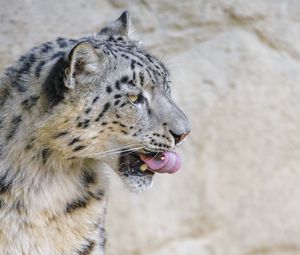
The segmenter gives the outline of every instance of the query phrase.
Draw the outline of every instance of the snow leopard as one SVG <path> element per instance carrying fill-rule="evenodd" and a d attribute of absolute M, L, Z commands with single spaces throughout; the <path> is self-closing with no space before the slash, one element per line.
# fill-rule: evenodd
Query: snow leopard
<path fill-rule="evenodd" d="M 104 254 L 106 238 L 105 229 L 105 220 L 107 201 L 108 176 L 106 171 L 114 171 L 131 191 L 137 192 L 142 191 L 151 186 L 155 173 L 174 173 L 179 169 L 181 162 L 180 156 L 173 149 L 183 141 L 190 131 L 190 124 L 186 116 L 172 100 L 170 75 L 166 66 L 156 57 L 148 52 L 140 43 L 129 36 L 130 21 L 128 12 L 124 11 L 118 19 L 109 23 L 98 33 L 77 39 L 58 38 L 33 48 L 13 65 L 5 70 L 0 80 L 0 250 L 2 255 L 71 255 Z"/>

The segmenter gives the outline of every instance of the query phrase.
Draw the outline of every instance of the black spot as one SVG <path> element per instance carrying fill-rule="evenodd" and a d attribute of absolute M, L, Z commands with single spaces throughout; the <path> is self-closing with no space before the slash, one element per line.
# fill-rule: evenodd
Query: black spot
<path fill-rule="evenodd" d="M 34 144 L 35 138 L 31 138 L 25 148 L 25 150 L 29 150 L 33 148 Z"/>
<path fill-rule="evenodd" d="M 123 96 L 119 94 L 117 94 L 113 97 L 115 98 L 118 99 L 116 98 L 121 98 Z"/>
<path fill-rule="evenodd" d="M 27 89 L 24 85 L 24 82 L 20 80 L 16 80 L 19 79 L 20 78 L 17 78 L 17 79 L 12 81 L 12 87 L 16 88 L 18 90 L 16 91 L 22 92 L 22 93 L 27 91 Z M 20 77 L 19 75 L 18 77 Z"/>
<path fill-rule="evenodd" d="M 111 93 L 112 91 L 112 90 L 111 86 L 107 86 L 106 89 L 107 93 Z"/>
<path fill-rule="evenodd" d="M 106 34 L 110 32 L 112 30 L 107 27 L 103 27 L 105 28 L 101 29 L 100 33 L 103 34 L 101 33 Z"/>
<path fill-rule="evenodd" d="M 79 42 L 78 40 L 74 39 L 70 39 L 69 42 L 73 44 L 75 44 Z"/>
<path fill-rule="evenodd" d="M 102 118 L 105 113 L 109 108 L 110 107 L 110 103 L 107 102 L 104 106 L 103 109 L 99 115 L 95 120 L 95 121 L 99 121 L 100 119 L 101 118 Z"/>
<path fill-rule="evenodd" d="M 105 228 L 101 227 L 100 228 L 100 248 L 101 246 L 104 250 L 104 248 L 106 244 L 106 235 Z"/>
<path fill-rule="evenodd" d="M 73 201 L 72 202 L 67 204 L 65 211 L 66 213 L 70 213 L 77 209 L 81 208 L 85 208 L 86 207 L 88 202 L 88 198 L 86 197 L 84 197 Z"/>
<path fill-rule="evenodd" d="M 42 92 L 47 100 L 49 104 L 49 107 L 52 107 L 56 105 L 64 99 L 64 95 L 67 90 L 67 87 L 65 87 L 63 79 L 64 79 L 64 71 L 67 66 L 67 62 L 62 58 L 61 58 L 57 60 L 57 61 L 52 68 L 52 69 L 49 73 L 45 81 L 42 85 Z"/>
<path fill-rule="evenodd" d="M 86 148 L 86 146 L 80 145 L 76 147 L 73 149 L 74 153 L 75 151 L 79 151 L 85 148 Z"/>
<path fill-rule="evenodd" d="M 87 114 L 91 111 L 91 108 L 87 108 L 85 111 L 86 115 Z"/>
<path fill-rule="evenodd" d="M 119 118 L 117 119 L 121 118 L 120 115 L 116 114 L 116 118 Z"/>
<path fill-rule="evenodd" d="M 92 103 L 93 105 L 96 101 L 97 103 L 97 100 L 100 98 L 97 96 L 93 99 Z"/>
<path fill-rule="evenodd" d="M 82 182 L 85 187 L 87 187 L 91 184 L 94 184 L 96 181 L 96 176 L 95 172 L 89 169 L 85 169 L 83 172 Z"/>
<path fill-rule="evenodd" d="M 137 73 L 133 72 L 133 78 L 131 79 L 136 80 L 136 74 Z"/>
<path fill-rule="evenodd" d="M 150 116 L 152 112 L 150 108 L 149 107 L 147 111 Z"/>
<path fill-rule="evenodd" d="M 10 93 L 11 93 L 9 88 L 5 87 L 3 87 L 2 89 L 1 87 L 0 94 L 0 107 L 2 107 L 8 99 L 10 95 Z"/>
<path fill-rule="evenodd" d="M 95 242 L 90 240 L 87 240 L 85 244 L 83 245 L 82 246 L 78 252 L 78 255 L 86 255 L 90 254 L 93 250 L 95 246 Z"/>
<path fill-rule="evenodd" d="M 101 125 L 104 126 L 108 124 L 107 122 L 102 122 Z"/>
<path fill-rule="evenodd" d="M 79 137 L 75 138 L 68 144 L 70 146 L 80 141 Z"/>
<path fill-rule="evenodd" d="M 38 79 L 40 77 L 41 71 L 44 66 L 46 63 L 46 61 L 41 61 L 36 67 L 35 71 L 35 75 Z"/>
<path fill-rule="evenodd" d="M 21 106 L 22 105 L 24 110 L 30 110 L 32 106 L 34 106 L 39 98 L 39 96 L 33 95 L 31 96 L 27 99 L 26 98 L 23 102 L 22 100 Z"/>
<path fill-rule="evenodd" d="M 83 128 L 87 128 L 89 125 L 90 120 L 88 119 L 86 119 L 83 123 Z"/>
<path fill-rule="evenodd" d="M 124 103 L 120 105 L 120 108 L 124 107 L 126 105 L 125 101 Z"/>
<path fill-rule="evenodd" d="M 127 131 L 121 130 L 122 133 L 126 135 L 127 134 L 129 133 Z"/>
<path fill-rule="evenodd" d="M 11 122 L 10 127 L 10 129 L 8 135 L 6 137 L 7 140 L 11 139 L 15 134 L 17 130 L 22 119 L 23 118 L 19 115 L 15 117 L 14 117 Z"/>
<path fill-rule="evenodd" d="M 102 200 L 105 194 L 104 190 L 100 189 L 95 192 L 89 192 L 89 195 L 95 199 L 100 201 L 101 200 Z"/>
<path fill-rule="evenodd" d="M 9 173 L 10 169 L 7 169 L 5 172 L 0 174 L 0 194 L 8 191 L 11 189 L 13 180 L 12 181 L 12 177 L 9 176 Z"/>
<path fill-rule="evenodd" d="M 24 81 L 22 80 L 22 76 L 20 72 L 19 74 L 19 70 L 18 70 L 13 67 L 9 67 L 6 71 L 6 75 L 10 78 L 11 83 L 11 87 L 17 89 L 17 91 L 21 92 L 25 92 L 27 90 L 23 85 Z M 1 88 L 1 94 L 5 93 L 5 89 L 8 93 L 10 90 L 10 88 L 8 87 L 3 87 L 5 88 Z M 1 104 L 3 105 L 2 101 Z M 3 97 L 3 96 L 4 95 L 0 96 Z"/>
<path fill-rule="evenodd" d="M 126 128 L 127 126 L 121 123 L 119 123 L 120 126 Z"/>
<path fill-rule="evenodd" d="M 51 60 L 55 59 L 59 57 L 60 59 L 64 59 L 65 55 L 65 52 L 61 51 L 60 51 L 58 52 L 57 52 L 54 54 L 53 55 L 51 58 Z"/>
<path fill-rule="evenodd" d="M 129 80 L 131 81 L 128 81 L 128 84 L 132 86 L 136 86 L 133 80 Z"/>
<path fill-rule="evenodd" d="M 4 201 L 0 199 L 0 210 L 4 205 Z"/>
<path fill-rule="evenodd" d="M 130 59 L 128 58 L 130 57 L 125 54 L 121 54 L 121 58 L 122 57 L 126 59 Z"/>
<path fill-rule="evenodd" d="M 42 53 L 46 53 L 52 50 L 53 49 L 52 44 L 51 42 L 46 42 L 48 43 L 44 43 L 41 47 L 41 51 Z"/>
<path fill-rule="evenodd" d="M 144 67 L 142 66 L 144 65 L 139 62 L 136 63 L 141 67 Z"/>
<path fill-rule="evenodd" d="M 124 83 L 128 82 L 129 79 L 128 76 L 123 76 L 120 81 L 122 82 L 120 83 Z"/>
<path fill-rule="evenodd" d="M 152 63 L 154 63 L 151 56 L 147 54 L 144 56 L 146 56 L 148 60 Z"/>
<path fill-rule="evenodd" d="M 64 132 L 61 132 L 54 136 L 54 138 L 58 138 L 66 135 L 70 133 L 66 131 L 62 131 Z"/>
<path fill-rule="evenodd" d="M 52 153 L 52 151 L 48 148 L 44 148 L 46 149 L 43 149 L 41 153 L 42 153 L 42 161 L 44 165 L 47 161 L 49 157 Z"/>
<path fill-rule="evenodd" d="M 116 81 L 115 86 L 116 89 L 119 90 L 121 89 L 120 84 L 120 82 L 118 81 Z"/>
<path fill-rule="evenodd" d="M 24 61 L 21 65 L 21 66 L 18 71 L 18 73 L 22 75 L 23 74 L 27 74 L 29 71 L 34 62 L 35 62 L 36 58 L 34 54 L 32 53 L 26 57 Z"/>
<path fill-rule="evenodd" d="M 136 61 L 134 60 L 132 60 L 131 65 L 131 67 L 132 71 L 135 67 L 135 65 Z"/>
<path fill-rule="evenodd" d="M 120 102 L 120 100 L 116 100 L 114 104 L 116 107 Z"/>
<path fill-rule="evenodd" d="M 60 48 L 63 48 L 68 46 L 68 45 L 67 41 L 63 38 L 57 38 L 56 42 L 57 42 Z"/>

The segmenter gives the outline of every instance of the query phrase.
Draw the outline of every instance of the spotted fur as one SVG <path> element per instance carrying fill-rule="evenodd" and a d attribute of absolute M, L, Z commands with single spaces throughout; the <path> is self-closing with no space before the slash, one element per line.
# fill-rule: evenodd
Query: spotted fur
<path fill-rule="evenodd" d="M 189 129 L 186 117 L 171 99 L 169 85 L 169 73 L 164 64 L 128 37 L 128 13 L 124 12 L 119 19 L 111 23 L 95 35 L 77 39 L 58 38 L 34 48 L 20 59 L 1 76 L 0 82 L 0 250 L 2 255 L 75 254 L 104 254 L 106 238 L 104 224 L 106 210 L 107 168 L 113 168 L 131 190 L 140 191 L 151 185 L 153 175 L 135 174 L 124 168 L 137 162 L 128 160 L 125 155 L 127 150 L 144 150 L 161 151 L 173 148 L 175 144 L 174 134 L 187 133 Z M 130 100 L 130 95 L 138 95 L 135 103 Z"/>

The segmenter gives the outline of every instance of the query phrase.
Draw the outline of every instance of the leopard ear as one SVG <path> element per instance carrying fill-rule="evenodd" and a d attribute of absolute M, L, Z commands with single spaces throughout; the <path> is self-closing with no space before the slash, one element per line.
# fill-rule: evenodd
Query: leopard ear
<path fill-rule="evenodd" d="M 99 34 L 102 35 L 106 35 L 111 36 L 116 35 L 128 37 L 129 24 L 130 22 L 129 15 L 128 11 L 124 11 L 118 19 L 113 22 L 109 23 L 106 27 L 101 30 Z"/>
<path fill-rule="evenodd" d="M 85 41 L 79 43 L 75 46 L 71 50 L 68 57 L 68 65 L 65 70 L 64 85 L 72 90 L 75 86 L 78 79 L 80 75 L 88 75 L 92 73 L 96 73 L 99 69 L 100 61 L 100 56 L 96 52 L 93 46 L 89 42 Z"/>

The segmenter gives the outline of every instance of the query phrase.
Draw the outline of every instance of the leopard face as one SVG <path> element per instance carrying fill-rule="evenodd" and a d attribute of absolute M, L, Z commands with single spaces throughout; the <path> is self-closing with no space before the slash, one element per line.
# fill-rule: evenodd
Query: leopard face
<path fill-rule="evenodd" d="M 176 105 L 171 97 L 169 72 L 163 63 L 128 38 L 128 14 L 124 13 L 119 19 L 102 30 L 97 36 L 86 38 L 73 47 L 65 64 L 62 75 L 65 88 L 63 103 L 56 106 L 51 116 L 46 122 L 47 129 L 54 129 L 59 125 L 62 134 L 58 142 L 56 139 L 52 146 L 57 148 L 63 156 L 70 159 L 75 158 L 89 158 L 107 162 L 123 180 L 132 191 L 139 191 L 151 186 L 154 172 L 159 172 L 149 168 L 143 159 L 143 155 L 147 157 L 160 158 L 164 157 L 164 153 L 173 149 L 190 131 L 189 123 L 185 115 Z M 63 135 L 64 130 L 68 130 L 68 136 Z M 53 121 L 58 119 L 62 122 Z"/>

